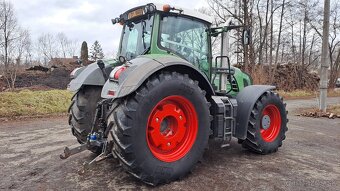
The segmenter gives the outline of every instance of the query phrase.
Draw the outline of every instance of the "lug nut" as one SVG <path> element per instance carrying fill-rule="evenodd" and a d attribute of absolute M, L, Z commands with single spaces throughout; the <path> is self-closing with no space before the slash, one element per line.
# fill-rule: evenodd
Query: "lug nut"
<path fill-rule="evenodd" d="M 166 144 L 169 146 L 172 144 L 169 142 Z"/>
<path fill-rule="evenodd" d="M 182 120 L 182 116 L 179 116 L 179 119 Z"/>
<path fill-rule="evenodd" d="M 156 118 L 156 122 L 158 123 L 159 122 L 159 118 Z"/>

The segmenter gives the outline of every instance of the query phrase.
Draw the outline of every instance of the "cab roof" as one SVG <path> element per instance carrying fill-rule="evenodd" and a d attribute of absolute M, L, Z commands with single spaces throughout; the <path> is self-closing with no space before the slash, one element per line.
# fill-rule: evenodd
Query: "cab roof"
<path fill-rule="evenodd" d="M 210 15 L 203 14 L 197 11 L 184 8 L 176 6 L 174 8 L 178 10 L 181 10 L 181 14 L 189 16 L 194 17 L 207 22 L 211 24 L 212 24 L 214 20 L 213 21 L 213 17 L 209 16 Z M 156 7 L 158 11 L 163 11 L 163 8 L 164 4 L 153 3 Z M 172 6 L 171 4 L 170 6 Z"/>
<path fill-rule="evenodd" d="M 200 12 L 184 8 L 179 7 L 175 7 L 167 4 L 149 3 L 149 4 L 138 6 L 131 9 L 120 15 L 120 18 L 116 18 L 117 20 L 113 23 L 117 23 L 123 20 L 124 21 L 132 19 L 139 16 L 140 15 L 145 15 L 146 13 L 147 12 L 143 11 L 145 7 L 152 5 L 153 9 L 156 9 L 152 11 L 157 11 L 167 13 L 165 12 L 172 13 L 177 13 L 179 14 L 188 16 L 199 19 L 208 23 L 211 24 L 213 23 L 213 18 L 207 15 L 200 13 Z M 165 6 L 169 10 L 164 10 L 166 9 Z M 128 18 L 131 16 L 133 18 Z"/>

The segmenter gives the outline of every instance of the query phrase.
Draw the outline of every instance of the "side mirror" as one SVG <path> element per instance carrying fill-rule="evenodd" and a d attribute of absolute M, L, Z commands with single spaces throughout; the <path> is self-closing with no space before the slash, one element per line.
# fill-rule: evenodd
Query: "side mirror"
<path fill-rule="evenodd" d="M 242 35 L 242 44 L 245 45 L 249 45 L 251 42 L 251 29 L 247 28 L 248 29 L 244 29 Z"/>

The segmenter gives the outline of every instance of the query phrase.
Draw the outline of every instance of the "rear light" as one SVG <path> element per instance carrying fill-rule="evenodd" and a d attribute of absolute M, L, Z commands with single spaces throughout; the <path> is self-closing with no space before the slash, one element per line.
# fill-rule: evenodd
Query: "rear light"
<path fill-rule="evenodd" d="M 119 78 L 122 72 L 127 69 L 127 66 L 119 66 L 115 68 L 114 67 L 114 71 L 113 69 L 109 76 L 109 79 L 112 81 L 117 81 Z"/>
<path fill-rule="evenodd" d="M 110 96 L 114 96 L 115 95 L 115 91 L 111 90 L 108 90 L 108 95 Z"/>
<path fill-rule="evenodd" d="M 121 74 L 127 67 L 122 67 L 118 69 L 114 75 L 114 79 L 117 80 L 118 80 L 118 79 Z"/>

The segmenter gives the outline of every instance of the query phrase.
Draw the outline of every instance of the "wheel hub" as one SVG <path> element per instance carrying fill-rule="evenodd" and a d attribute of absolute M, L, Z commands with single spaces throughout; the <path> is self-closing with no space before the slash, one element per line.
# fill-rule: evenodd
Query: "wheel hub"
<path fill-rule="evenodd" d="M 276 105 L 272 104 L 268 104 L 264 109 L 263 108 L 261 122 L 260 131 L 262 138 L 265 142 L 271 142 L 275 141 L 279 134 L 281 127 L 281 115 L 279 109 Z"/>
<path fill-rule="evenodd" d="M 189 100 L 181 96 L 169 96 L 159 102 L 154 108 L 151 113 L 149 117 L 147 131 L 147 142 L 151 152 L 155 155 L 154 156 L 166 162 L 172 162 L 178 160 L 184 156 L 191 148 L 196 139 L 196 135 L 198 130 L 197 115 L 194 107 Z"/>
<path fill-rule="evenodd" d="M 262 128 L 266 130 L 270 127 L 270 123 L 271 121 L 269 115 L 264 115 L 262 118 Z"/>

